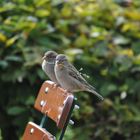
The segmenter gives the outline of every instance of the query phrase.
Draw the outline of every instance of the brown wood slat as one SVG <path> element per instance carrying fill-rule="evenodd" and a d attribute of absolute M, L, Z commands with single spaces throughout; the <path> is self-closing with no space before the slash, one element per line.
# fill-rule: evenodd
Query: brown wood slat
<path fill-rule="evenodd" d="M 33 122 L 29 122 L 26 127 L 24 134 L 22 138 L 22 140 L 55 140 L 55 137 L 47 131 L 44 129 L 40 127 L 34 123 Z"/>
<path fill-rule="evenodd" d="M 56 87 L 54 83 L 50 81 L 45 81 L 42 85 L 37 98 L 35 102 L 35 103 L 34 107 L 41 112 L 49 117 L 56 122 L 57 126 L 62 129 L 63 128 L 67 118 L 73 102 L 74 98 L 74 96 L 70 93 L 67 92 L 63 89 L 59 87 Z M 46 94 L 45 89 L 48 88 L 48 92 Z"/>

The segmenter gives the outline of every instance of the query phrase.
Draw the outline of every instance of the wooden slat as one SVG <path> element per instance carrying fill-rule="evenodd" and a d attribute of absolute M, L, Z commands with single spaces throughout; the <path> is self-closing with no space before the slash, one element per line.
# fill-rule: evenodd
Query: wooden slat
<path fill-rule="evenodd" d="M 33 122 L 29 122 L 25 130 L 22 140 L 55 140 L 55 137 L 47 131 L 44 129 L 40 127 L 34 123 Z"/>
<path fill-rule="evenodd" d="M 67 118 L 73 102 L 74 98 L 74 96 L 70 93 L 67 92 L 63 89 L 59 87 L 56 87 L 54 83 L 50 81 L 45 81 L 42 85 L 37 98 L 35 102 L 35 103 L 34 107 L 41 112 L 49 117 L 56 122 L 57 126 L 62 129 L 64 126 L 65 122 Z M 48 90 L 48 92 L 44 92 L 46 91 L 47 88 Z"/>

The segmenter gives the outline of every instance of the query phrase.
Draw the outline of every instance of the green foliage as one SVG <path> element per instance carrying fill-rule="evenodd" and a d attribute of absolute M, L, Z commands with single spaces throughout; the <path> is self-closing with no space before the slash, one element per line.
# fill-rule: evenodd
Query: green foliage
<path fill-rule="evenodd" d="M 48 50 L 54 50 L 58 52 L 67 54 L 69 59 L 78 69 L 83 68 L 82 73 L 85 73 L 91 77 L 87 80 L 96 87 L 97 91 L 105 97 L 105 101 L 101 102 L 95 99 L 95 97 L 87 93 L 79 93 L 75 95 L 78 97 L 78 103 L 81 107 L 79 111 L 74 111 L 73 118 L 76 122 L 74 127 L 69 127 L 65 137 L 66 140 L 117 140 L 140 140 L 140 126 L 140 80 L 140 27 L 139 29 L 140 21 L 140 1 L 136 0 L 122 7 L 121 0 L 89 0 L 87 1 L 77 0 L 7 0 L 3 1 L 1 0 L 0 3 L 0 82 L 1 80 L 0 89 L 0 139 L 9 140 L 13 140 L 20 139 L 24 131 L 26 125 L 28 121 L 33 119 L 37 122 L 39 122 L 41 118 L 38 112 L 34 112 L 33 105 L 39 89 L 43 81 L 47 79 L 40 66 L 43 53 Z"/>

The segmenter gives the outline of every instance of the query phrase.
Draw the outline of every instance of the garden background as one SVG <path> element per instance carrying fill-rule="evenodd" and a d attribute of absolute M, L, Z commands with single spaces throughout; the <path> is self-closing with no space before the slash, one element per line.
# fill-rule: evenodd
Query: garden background
<path fill-rule="evenodd" d="M 90 77 L 86 79 L 93 85 L 94 85 L 99 93 L 104 96 L 105 100 L 103 102 L 99 100 L 94 96 L 89 93 L 82 92 L 76 94 L 80 106 L 80 110 L 73 112 L 73 119 L 75 122 L 75 126 L 69 126 L 64 139 L 67 140 L 140 140 L 140 0 L 53 0 L 0 0 L 0 140 L 19 140 L 22 136 L 26 125 L 28 121 L 40 122 L 41 116 L 33 107 L 34 102 L 40 87 L 44 80 L 48 79 L 41 69 L 41 58 L 46 50 L 53 50 L 59 53 L 65 53 L 78 70 L 79 69 L 83 68 L 82 73 L 86 74 Z"/>

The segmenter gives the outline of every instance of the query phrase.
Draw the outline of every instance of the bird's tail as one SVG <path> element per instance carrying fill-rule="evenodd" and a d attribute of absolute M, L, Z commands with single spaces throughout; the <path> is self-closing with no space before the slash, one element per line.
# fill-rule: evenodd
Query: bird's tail
<path fill-rule="evenodd" d="M 88 92 L 92 93 L 98 97 L 99 99 L 104 100 L 104 99 L 100 94 L 95 91 L 95 88 L 90 85 L 89 85 L 87 89 Z"/>

